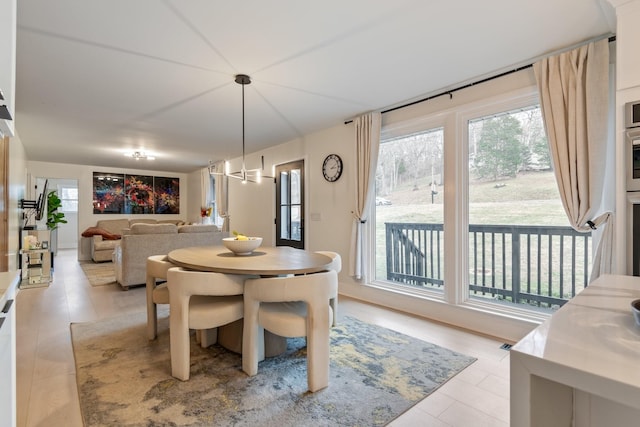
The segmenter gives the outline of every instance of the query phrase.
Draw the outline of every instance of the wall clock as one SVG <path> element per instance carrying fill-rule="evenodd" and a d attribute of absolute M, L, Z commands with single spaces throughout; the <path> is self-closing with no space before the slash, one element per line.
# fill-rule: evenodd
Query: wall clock
<path fill-rule="evenodd" d="M 325 159 L 323 163 L 322 169 L 323 175 L 326 181 L 330 182 L 334 182 L 338 180 L 342 174 L 343 164 L 342 159 L 336 154 L 329 154 Z"/>

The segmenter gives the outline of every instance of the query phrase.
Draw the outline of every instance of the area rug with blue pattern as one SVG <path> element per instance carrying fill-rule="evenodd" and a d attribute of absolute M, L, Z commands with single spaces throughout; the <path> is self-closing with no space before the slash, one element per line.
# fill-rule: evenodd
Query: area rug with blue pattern
<path fill-rule="evenodd" d="M 345 317 L 331 332 L 330 386 L 314 394 L 307 391 L 305 339 L 289 339 L 286 353 L 260 362 L 257 376 L 249 377 L 242 371 L 241 356 L 216 345 L 203 350 L 192 335 L 190 380 L 183 382 L 172 377 L 170 365 L 168 320 L 166 315 L 159 320 L 158 340 L 148 341 L 146 337 L 146 313 L 139 313 L 95 322 L 71 324 L 78 390 L 83 419 L 86 426 L 378 426 L 388 423 L 428 395 L 473 362 L 474 358 L 350 317 Z"/>

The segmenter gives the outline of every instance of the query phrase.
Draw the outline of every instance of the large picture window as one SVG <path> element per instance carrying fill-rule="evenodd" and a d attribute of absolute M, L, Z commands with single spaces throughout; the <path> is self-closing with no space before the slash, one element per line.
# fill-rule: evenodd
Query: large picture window
<path fill-rule="evenodd" d="M 569 225 L 560 200 L 536 93 L 533 89 L 526 93 L 458 107 L 449 111 L 383 127 L 376 178 L 375 215 L 372 250 L 374 285 L 397 289 L 404 293 L 423 294 L 455 304 L 474 301 L 537 310 L 556 309 L 587 285 L 590 268 L 591 235 L 575 232 Z"/>

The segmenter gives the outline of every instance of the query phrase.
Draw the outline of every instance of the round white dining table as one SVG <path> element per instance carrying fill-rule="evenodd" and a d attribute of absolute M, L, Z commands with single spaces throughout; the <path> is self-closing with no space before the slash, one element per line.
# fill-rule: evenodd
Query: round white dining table
<path fill-rule="evenodd" d="M 273 247 L 260 247 L 248 255 L 236 255 L 228 250 L 223 246 L 205 246 L 201 247 L 190 247 L 173 250 L 168 255 L 170 261 L 179 266 L 195 270 L 216 272 L 230 274 L 244 274 L 266 276 L 273 276 L 287 274 L 303 274 L 323 271 L 328 269 L 332 261 L 330 257 L 317 253 L 285 246 Z"/>
<path fill-rule="evenodd" d="M 266 277 L 289 274 L 305 274 L 328 270 L 332 261 L 329 256 L 308 251 L 284 246 L 276 247 L 260 247 L 248 255 L 236 255 L 223 246 L 204 246 L 202 247 L 188 247 L 174 250 L 168 253 L 168 257 L 171 262 L 178 266 L 194 270 L 233 274 L 257 275 Z M 219 328 L 217 339 L 219 344 L 228 349 L 237 353 L 242 353 L 242 341 L 243 319 Z M 271 333 L 265 330 L 265 356 L 270 357 L 283 353 L 286 349 L 286 339 Z"/>

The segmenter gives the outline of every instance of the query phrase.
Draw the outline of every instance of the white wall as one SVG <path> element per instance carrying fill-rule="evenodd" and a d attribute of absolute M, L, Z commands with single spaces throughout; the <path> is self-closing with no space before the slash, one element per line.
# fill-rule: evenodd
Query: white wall
<path fill-rule="evenodd" d="M 0 0 L 0 89 L 3 93 L 5 100 L 1 103 L 7 106 L 11 114 L 15 116 L 15 83 L 16 79 L 15 75 L 16 71 L 16 22 L 17 0 Z M 9 130 L 13 132 L 15 126 L 15 121 L 8 121 Z"/>
<path fill-rule="evenodd" d="M 180 177 L 180 214 L 174 215 L 126 215 L 127 218 L 179 219 L 187 221 L 187 207 L 189 203 L 189 181 L 186 174 L 179 174 L 171 172 L 139 170 L 133 169 L 119 169 L 93 166 L 27 161 L 27 173 L 34 178 L 32 182 L 37 178 L 73 179 L 78 181 L 79 202 L 78 215 L 78 260 L 85 260 L 90 259 L 90 253 L 89 238 L 81 238 L 81 232 L 91 226 L 95 226 L 98 220 L 123 218 L 123 215 L 115 214 L 94 214 L 92 202 L 93 188 L 93 172 L 105 172 L 170 177 Z"/>

